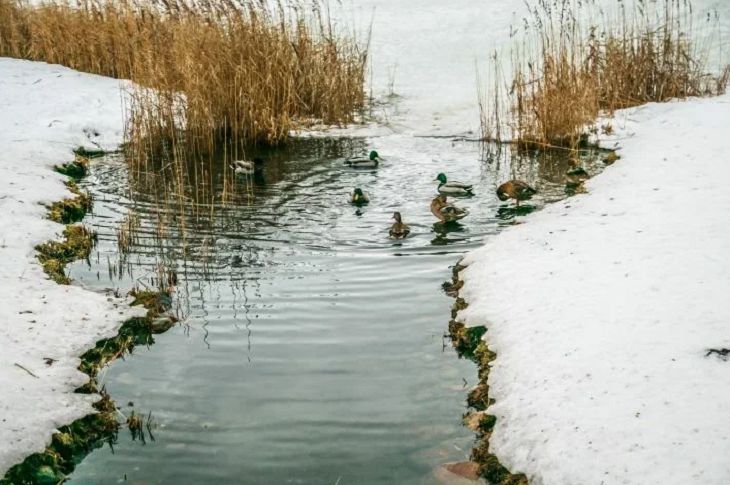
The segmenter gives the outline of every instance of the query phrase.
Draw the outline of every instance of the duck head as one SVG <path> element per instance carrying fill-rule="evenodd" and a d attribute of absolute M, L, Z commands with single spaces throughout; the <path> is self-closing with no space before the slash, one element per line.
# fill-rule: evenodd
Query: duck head
<path fill-rule="evenodd" d="M 434 181 L 439 181 L 440 183 L 440 185 L 446 184 L 447 180 L 447 178 L 445 174 L 443 173 L 439 173 Z"/>
<path fill-rule="evenodd" d="M 363 196 L 363 192 L 361 188 L 355 188 L 354 191 L 354 195 L 357 197 L 361 197 Z"/>
<path fill-rule="evenodd" d="M 393 221 L 394 219 L 397 223 L 401 223 L 402 222 L 402 218 L 400 212 L 394 212 L 393 217 Z"/>
<path fill-rule="evenodd" d="M 373 161 L 379 161 L 380 159 L 378 152 L 374 150 L 372 150 L 369 154 L 369 159 Z"/>
<path fill-rule="evenodd" d="M 506 192 L 500 187 L 497 191 L 497 196 L 500 201 L 507 201 L 510 197 L 508 193 Z"/>

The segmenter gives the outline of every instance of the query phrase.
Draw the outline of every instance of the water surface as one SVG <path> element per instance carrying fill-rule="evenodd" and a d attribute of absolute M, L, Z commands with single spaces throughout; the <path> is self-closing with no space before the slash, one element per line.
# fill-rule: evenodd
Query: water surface
<path fill-rule="evenodd" d="M 566 157 L 534 158 L 485 153 L 478 144 L 446 139 L 391 137 L 371 140 L 300 140 L 286 150 L 268 153 L 264 175 L 248 184 L 221 173 L 220 165 L 191 164 L 185 189 L 169 194 L 140 174 L 130 173 L 119 157 L 96 161 L 83 185 L 94 194 L 94 213 L 83 221 L 99 233 L 99 242 L 88 263 L 74 264 L 71 277 L 90 288 L 126 291 L 133 286 L 153 285 L 160 260 L 177 268 L 176 306 L 185 323 L 156 338 L 156 344 L 112 365 L 101 379 L 125 417 L 133 411 L 152 417 L 154 439 L 134 440 L 124 429 L 116 445 L 95 451 L 80 464 L 69 482 L 76 485 L 121 482 L 137 484 L 179 483 L 424 484 L 438 483 L 433 471 L 445 462 L 467 460 L 474 437 L 460 422 L 467 390 L 478 381 L 473 363 L 459 359 L 444 339 L 452 302 L 439 288 L 460 256 L 514 221 L 514 212 L 493 195 L 497 183 L 518 175 L 541 190 L 534 207 L 565 196 L 564 174 L 568 167 Z M 472 212 L 461 224 L 444 228 L 429 212 L 428 205 L 436 190 L 435 175 L 440 172 L 475 184 L 476 197 L 457 201 Z M 388 160 L 376 170 L 343 169 L 342 159 L 374 147 Z M 116 231 L 131 212 L 139 216 L 139 228 L 127 254 L 120 259 Z M 413 234 L 402 242 L 387 238 L 391 213 L 399 209 Z M 357 209 L 346 202 L 354 185 L 371 193 L 371 205 Z M 160 205 L 164 198 L 185 202 L 182 207 Z"/>

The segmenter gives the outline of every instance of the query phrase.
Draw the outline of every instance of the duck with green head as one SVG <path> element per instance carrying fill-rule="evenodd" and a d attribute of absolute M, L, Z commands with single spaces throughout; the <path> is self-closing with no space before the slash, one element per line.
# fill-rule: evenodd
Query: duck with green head
<path fill-rule="evenodd" d="M 368 204 L 370 201 L 369 194 L 358 187 L 353 190 L 350 199 L 350 201 L 352 204 L 360 206 L 361 205 Z"/>
<path fill-rule="evenodd" d="M 345 160 L 344 164 L 351 167 L 356 168 L 375 168 L 378 166 L 379 162 L 385 160 L 380 157 L 377 151 L 372 150 L 367 157 L 351 157 Z"/>
<path fill-rule="evenodd" d="M 443 173 L 439 173 L 434 181 L 439 181 L 438 189 L 437 189 L 440 194 L 454 196 L 469 196 L 473 195 L 473 185 L 455 181 L 448 181 L 446 175 Z"/>
<path fill-rule="evenodd" d="M 538 191 L 526 183 L 517 179 L 511 180 L 500 185 L 497 189 L 496 194 L 500 201 L 506 201 L 513 198 L 516 202 L 516 205 L 519 206 L 520 201 L 529 200 Z"/>
<path fill-rule="evenodd" d="M 402 217 L 400 212 L 394 212 L 393 217 L 394 222 L 389 230 L 389 234 L 391 238 L 397 239 L 401 239 L 407 237 L 410 232 L 409 226 L 402 222 Z"/>

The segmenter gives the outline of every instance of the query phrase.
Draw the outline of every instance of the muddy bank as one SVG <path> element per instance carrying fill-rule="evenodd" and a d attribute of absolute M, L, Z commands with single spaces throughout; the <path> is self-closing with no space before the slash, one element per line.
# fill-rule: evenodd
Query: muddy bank
<path fill-rule="evenodd" d="M 471 359 L 477 366 L 479 382 L 467 395 L 467 404 L 470 409 L 463 417 L 464 425 L 473 430 L 477 436 L 477 442 L 471 453 L 471 460 L 478 465 L 478 473 L 490 483 L 497 485 L 528 485 L 527 477 L 522 473 L 514 473 L 503 466 L 494 454 L 490 453 L 489 440 L 497 418 L 487 413 L 486 409 L 493 402 L 489 396 L 488 380 L 491 362 L 498 356 L 488 348 L 488 339 L 483 337 L 489 332 L 485 326 L 467 327 L 456 319 L 459 312 L 468 306 L 465 300 L 458 295 L 463 283 L 458 276 L 465 267 L 458 263 L 453 269 L 453 280 L 444 284 L 444 291 L 455 299 L 449 324 L 449 336 L 455 349 L 460 357 Z"/>
<path fill-rule="evenodd" d="M 97 377 L 101 368 L 117 358 L 131 353 L 136 345 L 150 345 L 154 343 L 153 335 L 168 330 L 176 321 L 175 317 L 165 315 L 171 307 L 170 289 L 160 290 L 133 290 L 130 294 L 133 298 L 132 306 L 142 305 L 147 311 L 145 316 L 131 318 L 125 321 L 116 336 L 98 341 L 94 347 L 83 354 L 78 369 L 89 376 L 89 381 L 75 391 L 80 394 L 99 394 L 102 398 L 92 405 L 96 413 L 81 418 L 68 425 L 60 427 L 52 436 L 51 442 L 43 452 L 30 455 L 23 462 L 11 467 L 0 481 L 0 485 L 37 484 L 41 485 L 62 483 L 82 458 L 93 450 L 107 443 L 112 447 L 120 429 L 126 425 L 133 434 L 139 434 L 145 424 L 134 412 L 128 417 L 123 415 L 103 388 L 99 388 Z M 96 240 L 95 234 L 79 223 L 92 207 L 92 200 L 89 194 L 78 189 L 75 183 L 87 173 L 88 159 L 77 155 L 77 159 L 73 162 L 56 167 L 57 171 L 72 178 L 66 184 L 74 196 L 51 204 L 48 210 L 48 218 L 65 225 L 62 241 L 52 240 L 36 246 L 37 256 L 46 274 L 58 284 L 67 285 L 72 283 L 65 271 L 66 266 L 75 260 L 88 258 Z M 56 362 L 53 358 L 46 358 L 46 365 L 51 366 Z"/>

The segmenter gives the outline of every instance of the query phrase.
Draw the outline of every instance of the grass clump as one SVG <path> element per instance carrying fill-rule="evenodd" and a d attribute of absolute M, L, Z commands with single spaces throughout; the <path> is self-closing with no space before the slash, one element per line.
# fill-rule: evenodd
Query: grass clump
<path fill-rule="evenodd" d="M 116 417 L 116 410 L 113 402 L 106 393 L 102 393 L 102 399 L 93 405 L 97 413 L 82 418 L 67 426 L 60 427 L 52 437 L 51 443 L 43 452 L 30 455 L 21 463 L 10 468 L 4 477 L 0 479 L 0 485 L 53 485 L 64 482 L 67 475 L 71 473 L 79 459 L 106 442 L 112 443 L 116 438 L 119 427 Z"/>
<path fill-rule="evenodd" d="M 365 102 L 364 85 L 368 43 L 359 43 L 354 33 L 338 32 L 318 3 L 307 9 L 295 2 L 288 4 L 241 0 L 227 0 L 219 2 L 187 2 L 175 0 L 52 1 L 39 4 L 18 0 L 0 0 L 0 55 L 61 64 L 82 71 L 131 80 L 137 84 L 130 88 L 127 140 L 130 150 L 139 156 L 169 152 L 211 151 L 222 141 L 233 141 L 237 144 L 276 144 L 285 140 L 291 130 L 309 122 L 342 123 L 351 121 Z M 83 155 L 88 157 L 96 154 L 85 151 Z"/>
<path fill-rule="evenodd" d="M 85 177 L 88 172 L 89 157 L 77 156 L 74 161 L 55 166 L 54 169 L 58 172 L 71 178 L 76 181 L 77 181 Z"/>
<path fill-rule="evenodd" d="M 79 189 L 75 182 L 71 181 L 66 184 L 69 189 L 74 195 L 74 197 L 55 202 L 49 207 L 48 217 L 53 221 L 64 224 L 71 224 L 82 220 L 86 213 L 91 210 L 92 204 L 91 196 L 86 192 Z"/>
<path fill-rule="evenodd" d="M 75 391 L 84 394 L 97 393 L 101 394 L 101 398 L 94 406 L 96 413 L 82 418 L 67 426 L 62 426 L 54 433 L 50 444 L 43 452 L 30 455 L 21 463 L 12 467 L 0 481 L 0 485 L 41 485 L 62 483 L 83 457 L 95 449 L 107 443 L 111 446 L 115 443 L 122 424 L 126 425 L 134 437 L 140 437 L 140 431 L 143 421 L 133 413 L 121 423 L 118 419 L 119 413 L 109 395 L 102 389 L 98 389 L 96 378 L 101 368 L 124 353 L 131 353 L 135 345 L 151 345 L 154 341 L 151 330 L 154 319 L 170 309 L 171 295 L 165 292 L 143 291 L 134 291 L 134 304 L 144 305 L 148 312 L 145 317 L 128 319 L 122 326 L 117 336 L 97 342 L 96 346 L 82 355 L 79 370 L 90 376 L 89 382 Z"/>
<path fill-rule="evenodd" d="M 79 158 L 84 159 L 88 162 L 88 159 L 104 157 L 107 153 L 105 150 L 99 149 L 91 149 L 81 146 L 80 146 L 73 150 L 74 152 Z"/>
<path fill-rule="evenodd" d="M 587 141 L 589 133 L 610 133 L 611 125 L 596 126 L 595 122 L 601 113 L 610 114 L 615 110 L 652 102 L 662 102 L 670 99 L 721 94 L 725 91 L 730 73 L 730 68 L 726 67 L 711 75 L 707 60 L 712 46 L 700 44 L 693 30 L 692 7 L 689 1 L 665 0 L 650 2 L 638 0 L 631 7 L 619 2 L 616 12 L 606 12 L 593 0 L 540 0 L 530 6 L 530 17 L 524 19 L 525 37 L 521 43 L 514 46 L 511 54 L 512 80 L 503 85 L 496 68 L 494 91 L 481 96 L 482 136 L 486 139 L 500 138 L 505 122 L 511 131 L 511 137 L 526 147 L 556 146 L 576 149 Z M 495 63 L 500 64 L 495 53 Z"/>
<path fill-rule="evenodd" d="M 472 450 L 470 459 L 479 465 L 479 472 L 490 484 L 499 485 L 528 485 L 527 476 L 521 473 L 512 473 L 500 463 L 497 457 L 489 451 L 489 439 L 496 423 L 496 416 L 483 412 L 494 402 L 489 396 L 488 376 L 491 364 L 497 355 L 489 349 L 483 338 L 487 331 L 486 327 L 481 326 L 468 328 L 462 323 L 455 321 L 457 313 L 468 306 L 465 300 L 458 296 L 458 291 L 463 285 L 459 275 L 464 266 L 458 265 L 453 269 L 453 282 L 444 284 L 445 291 L 456 299 L 452 308 L 452 319 L 449 325 L 449 336 L 460 357 L 466 357 L 477 363 L 479 382 L 467 395 L 467 405 L 474 410 L 480 415 L 476 428 L 477 436 L 477 443 Z M 463 417 L 466 423 L 468 415 L 474 415 L 473 410 Z"/>
<path fill-rule="evenodd" d="M 65 266 L 76 259 L 87 259 L 96 240 L 96 234 L 90 231 L 82 225 L 68 225 L 63 232 L 64 239 L 61 241 L 51 241 L 35 246 L 38 253 L 38 258 L 47 274 L 55 281 L 60 284 L 69 284 L 70 280 L 65 273 Z"/>
<path fill-rule="evenodd" d="M 157 333 L 153 324 L 158 317 L 172 308 L 172 297 L 170 291 L 134 290 L 129 293 L 133 298 L 132 305 L 143 305 L 147 310 L 147 314 L 143 317 L 130 318 L 124 323 L 115 337 L 99 341 L 94 348 L 89 350 L 81 356 L 81 363 L 78 369 L 94 378 L 103 366 L 126 353 L 131 353 L 135 346 L 140 345 L 148 346 L 154 343 L 153 334 Z M 166 317 L 175 322 L 174 317 Z"/>

